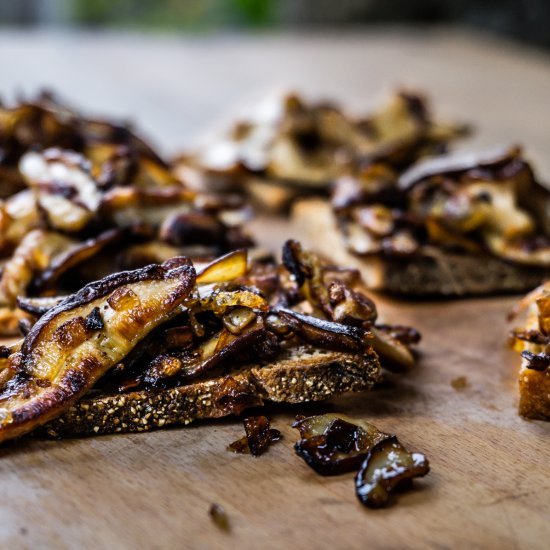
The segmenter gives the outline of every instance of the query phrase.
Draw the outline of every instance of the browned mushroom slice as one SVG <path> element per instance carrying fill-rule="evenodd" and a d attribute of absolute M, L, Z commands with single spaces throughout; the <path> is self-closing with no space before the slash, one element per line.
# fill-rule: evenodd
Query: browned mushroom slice
<path fill-rule="evenodd" d="M 34 291 L 38 293 L 54 288 L 55 285 L 60 277 L 69 270 L 79 264 L 86 261 L 95 256 L 106 247 L 120 240 L 124 235 L 124 231 L 119 229 L 113 229 L 104 232 L 93 238 L 75 244 L 53 257 L 50 263 L 33 281 L 32 286 Z"/>
<path fill-rule="evenodd" d="M 86 286 L 82 290 L 66 299 L 39 319 L 25 338 L 20 351 L 8 359 L 18 372 L 8 383 L 0 399 L 0 441 L 17 437 L 54 418 L 64 411 L 110 369 L 119 362 L 152 330 L 178 313 L 180 305 L 194 288 L 195 278 L 194 268 L 181 257 L 161 265 L 154 265 L 135 271 L 118 273 Z M 88 322 L 89 317 L 99 315 L 102 323 Z"/>
<path fill-rule="evenodd" d="M 17 299 L 17 306 L 23 311 L 36 317 L 40 317 L 67 298 L 67 296 L 55 296 L 35 297 L 19 296 Z"/>
<path fill-rule="evenodd" d="M 193 243 L 199 243 L 209 245 L 214 245 L 218 243 L 224 242 L 227 228 L 215 214 L 197 211 L 179 213 L 168 216 L 160 226 L 159 237 L 162 241 L 175 246 L 181 246 Z"/>
<path fill-rule="evenodd" d="M 249 453 L 255 456 L 259 456 L 268 450 L 269 446 L 273 443 L 281 439 L 281 434 L 279 430 L 271 428 L 268 418 L 264 416 L 254 416 L 243 419 L 246 436 L 230 444 L 228 448 L 233 452 L 238 453 Z"/>
<path fill-rule="evenodd" d="M 102 194 L 90 173 L 91 165 L 84 157 L 71 151 L 64 151 L 57 149 L 49 149 L 41 153 L 29 152 L 22 157 L 19 169 L 35 193 L 40 206 L 46 214 L 50 225 L 54 228 L 69 232 L 75 232 L 80 230 L 84 227 L 94 218 L 101 201 Z"/>
<path fill-rule="evenodd" d="M 380 357 L 384 368 L 398 372 L 412 368 L 414 366 L 415 360 L 413 353 L 409 348 L 407 343 L 404 343 L 387 330 L 382 330 L 376 327 L 370 327 L 370 332 L 372 336 L 371 344 Z"/>
<path fill-rule="evenodd" d="M 240 333 L 235 334 L 224 328 L 201 344 L 189 354 L 184 353 L 179 356 L 173 355 L 161 355 L 153 361 L 143 377 L 144 382 L 146 386 L 161 386 L 171 379 L 183 380 L 187 381 L 196 378 L 209 371 L 219 366 L 224 362 L 241 354 L 248 355 L 252 350 L 254 345 L 263 341 L 266 337 L 266 330 L 261 317 L 256 317 L 256 321 L 243 328 Z"/>
<path fill-rule="evenodd" d="M 27 189 L 13 195 L 8 199 L 0 204 L 0 250 L 3 252 L 10 252 L 25 236 L 29 232 L 39 227 L 41 221 L 40 214 L 35 197 L 32 191 Z"/>
<path fill-rule="evenodd" d="M 293 311 L 288 309 L 281 308 L 276 310 L 278 317 L 291 329 L 293 333 L 306 342 L 324 349 L 339 351 L 351 351 L 356 352 L 364 350 L 369 347 L 370 341 L 370 333 L 359 327 L 346 325 Z"/>
<path fill-rule="evenodd" d="M 379 508 L 388 505 L 393 492 L 411 481 L 414 477 L 424 477 L 429 471 L 429 462 L 422 453 L 407 451 L 394 435 L 385 439 L 374 446 L 365 459 L 356 477 L 356 493 L 361 503 L 368 507 Z"/>
<path fill-rule="evenodd" d="M 10 356 L 20 351 L 23 339 L 20 339 L 8 345 L 0 345 L 0 390 L 1 392 L 6 385 L 16 374 L 16 368 L 9 359 Z"/>
<path fill-rule="evenodd" d="M 229 253 L 215 260 L 202 268 L 197 270 L 197 283 L 202 284 L 206 284 L 228 282 L 244 276 L 247 274 L 248 269 L 247 250 L 238 250 Z"/>
<path fill-rule="evenodd" d="M 49 267 L 53 258 L 59 254 L 65 252 L 69 247 L 74 246 L 76 241 L 58 233 L 36 229 L 27 234 L 16 249 L 13 255 L 5 265 L 0 278 L 0 304 L 15 306 L 17 297 L 25 294 L 27 288 L 32 281 L 36 273 L 39 273 Z"/>
<path fill-rule="evenodd" d="M 335 475 L 356 470 L 376 444 L 391 436 L 380 431 L 373 425 L 363 421 L 348 418 L 343 415 L 325 414 L 320 416 L 300 417 L 291 425 L 299 430 L 301 438 L 295 445 L 295 451 L 313 470 L 322 475 Z"/>
<path fill-rule="evenodd" d="M 166 188 L 152 189 L 140 189 L 132 187 L 116 187 L 106 193 L 102 202 L 102 210 L 107 218 L 120 227 L 128 227 L 137 224 L 146 224 L 158 228 L 166 218 L 171 215 L 189 212 L 193 209 L 195 198 L 195 193 L 180 186 L 167 186 Z"/>

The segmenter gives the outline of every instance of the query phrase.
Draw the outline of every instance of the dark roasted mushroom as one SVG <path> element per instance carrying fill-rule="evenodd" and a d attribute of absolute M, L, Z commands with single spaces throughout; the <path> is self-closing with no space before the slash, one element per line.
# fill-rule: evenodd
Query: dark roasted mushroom
<path fill-rule="evenodd" d="M 550 366 L 550 353 L 542 352 L 538 354 L 525 350 L 520 354 L 526 361 L 526 367 L 533 370 L 542 371 L 540 372 L 547 370 Z"/>
<path fill-rule="evenodd" d="M 411 481 L 414 477 L 424 477 L 429 471 L 429 462 L 422 453 L 412 453 L 406 450 L 399 442 L 396 436 L 386 438 L 374 446 L 365 459 L 356 477 L 356 493 L 361 503 L 370 508 L 380 508 L 388 505 L 393 492 Z"/>
<path fill-rule="evenodd" d="M 295 334 L 308 343 L 318 346 L 324 349 L 360 351 L 369 345 L 368 339 L 369 333 L 358 327 L 346 325 L 322 319 L 290 310 L 281 308 L 277 310 L 277 315 Z"/>
<path fill-rule="evenodd" d="M 312 468 L 321 475 L 335 475 L 356 470 L 361 464 L 372 448 L 378 443 L 389 437 L 389 435 L 379 431 L 375 426 L 366 422 L 348 418 L 341 415 L 326 414 L 318 416 L 298 417 L 292 426 L 299 430 L 301 438 L 295 445 L 295 452 Z"/>

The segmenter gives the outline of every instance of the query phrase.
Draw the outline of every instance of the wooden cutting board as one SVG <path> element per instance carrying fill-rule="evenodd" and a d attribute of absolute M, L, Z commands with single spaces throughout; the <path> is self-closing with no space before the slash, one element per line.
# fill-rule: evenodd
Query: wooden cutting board
<path fill-rule="evenodd" d="M 152 433 L 63 441 L 24 440 L 0 447 L 0 548 L 232 548 L 245 549 L 282 548 L 416 548 L 519 549 L 548 548 L 550 537 L 550 423 L 524 421 L 516 415 L 518 357 L 507 349 L 505 316 L 514 299 L 469 300 L 438 303 L 402 303 L 376 298 L 382 312 L 390 321 L 412 324 L 422 330 L 421 359 L 415 370 L 372 393 L 338 399 L 329 404 L 271 409 L 269 415 L 285 437 L 260 458 L 230 454 L 225 446 L 242 435 L 242 425 L 235 419 Z M 467 148 L 520 140 L 546 180 L 550 173 L 548 109 L 550 69 L 549 56 L 445 28 L 437 31 L 387 28 L 345 36 L 326 32 L 296 36 L 162 37 L 139 35 L 26 33 L 2 30 L 0 48 L 8 62 L 3 67 L 1 92 L 9 97 L 21 87 L 29 93 L 46 84 L 92 112 L 131 115 L 167 150 L 175 152 L 247 96 L 259 96 L 275 87 L 291 86 L 321 96 L 338 98 L 362 113 L 382 92 L 399 84 L 419 85 L 433 96 L 437 112 L 474 123 L 478 130 Z M 390 509 L 374 511 L 363 509 L 355 499 L 352 474 L 322 479 L 295 456 L 292 447 L 297 435 L 289 426 L 295 414 L 331 410 L 366 419 L 386 431 L 395 432 L 406 446 L 427 453 L 433 471 Z M 231 533 L 220 532 L 207 514 L 213 501 L 223 505 L 230 517 Z M 259 223 L 272 245 L 282 242 L 290 230 L 272 221 Z M 470 384 L 462 390 L 453 389 L 451 381 L 465 375 Z"/>
<path fill-rule="evenodd" d="M 145 434 L 109 436 L 61 441 L 25 440 L 0 447 L 0 475 L 3 497 L 0 502 L 0 537 L 3 548 L 265 548 L 481 548 L 522 549 L 547 548 L 550 538 L 550 423 L 522 421 L 516 414 L 516 374 L 519 358 L 505 347 L 507 329 L 505 318 L 514 298 L 498 298 L 424 303 L 400 302 L 376 297 L 383 319 L 415 326 L 422 332 L 421 358 L 415 370 L 402 376 L 391 376 L 380 389 L 366 394 L 342 397 L 329 403 L 268 408 L 274 426 L 282 431 L 284 438 L 259 458 L 227 452 L 227 445 L 244 434 L 237 418 Z M 319 477 L 292 451 L 298 433 L 289 427 L 295 415 L 336 411 L 372 422 L 384 431 L 395 433 L 408 448 L 425 452 L 433 466 L 429 476 L 416 482 L 414 490 L 399 496 L 393 508 L 370 511 L 360 506 L 354 494 L 353 474 L 330 478 Z M 259 220 L 256 229 L 271 246 L 283 241 L 293 231 L 278 220 Z M 220 531 L 207 513 L 212 503 L 221 504 L 229 515 L 230 532 Z M 462 389 L 453 389 L 452 381 L 464 375 L 468 384 Z"/>

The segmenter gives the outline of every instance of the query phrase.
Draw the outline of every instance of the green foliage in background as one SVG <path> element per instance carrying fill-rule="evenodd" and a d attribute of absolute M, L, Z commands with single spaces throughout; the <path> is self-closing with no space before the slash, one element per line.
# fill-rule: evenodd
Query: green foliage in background
<path fill-rule="evenodd" d="M 76 24 L 98 26 L 152 27 L 172 29 L 205 29 L 222 26 L 268 26 L 274 22 L 273 0 L 117 0 L 73 0 L 71 8 L 71 18 Z"/>

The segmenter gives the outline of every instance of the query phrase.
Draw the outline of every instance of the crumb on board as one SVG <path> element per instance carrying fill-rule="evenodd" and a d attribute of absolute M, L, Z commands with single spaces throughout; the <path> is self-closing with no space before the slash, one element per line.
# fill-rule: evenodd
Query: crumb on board
<path fill-rule="evenodd" d="M 228 516 L 224 508 L 220 504 L 216 503 L 212 503 L 209 510 L 209 514 L 212 520 L 217 527 L 221 530 L 226 531 L 230 531 L 230 525 Z"/>
<path fill-rule="evenodd" d="M 466 376 L 460 376 L 455 378 L 451 381 L 451 386 L 456 390 L 460 390 L 464 389 L 470 385 Z"/>

